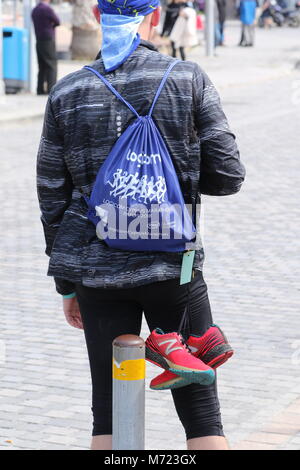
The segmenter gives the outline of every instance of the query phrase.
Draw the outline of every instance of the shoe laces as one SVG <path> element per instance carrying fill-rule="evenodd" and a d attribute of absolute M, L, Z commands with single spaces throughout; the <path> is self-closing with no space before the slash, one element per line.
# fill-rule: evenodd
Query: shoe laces
<path fill-rule="evenodd" d="M 191 353 L 191 351 L 188 345 L 184 339 L 181 334 L 178 334 L 179 339 L 181 343 L 188 352 Z"/>

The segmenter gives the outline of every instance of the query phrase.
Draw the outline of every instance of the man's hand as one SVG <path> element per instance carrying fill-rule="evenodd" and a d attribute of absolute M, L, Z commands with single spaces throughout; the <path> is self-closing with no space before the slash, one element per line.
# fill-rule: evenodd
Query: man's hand
<path fill-rule="evenodd" d="M 63 301 L 63 308 L 67 322 L 72 326 L 79 329 L 83 329 L 83 325 L 82 321 L 78 302 L 76 297 L 69 299 L 64 298 Z"/>

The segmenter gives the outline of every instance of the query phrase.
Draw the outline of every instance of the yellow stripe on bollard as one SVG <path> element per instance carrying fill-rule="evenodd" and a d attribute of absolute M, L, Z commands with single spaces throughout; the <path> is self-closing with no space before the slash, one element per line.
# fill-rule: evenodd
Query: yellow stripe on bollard
<path fill-rule="evenodd" d="M 126 360 L 120 363 L 113 359 L 113 378 L 119 380 L 129 380 L 127 381 L 140 380 L 145 379 L 145 359 L 138 359 Z"/>

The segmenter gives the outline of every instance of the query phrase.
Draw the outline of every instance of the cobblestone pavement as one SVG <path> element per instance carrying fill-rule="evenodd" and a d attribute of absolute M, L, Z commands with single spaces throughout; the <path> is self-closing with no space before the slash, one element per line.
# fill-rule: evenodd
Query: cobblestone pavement
<path fill-rule="evenodd" d="M 222 100 L 233 130 L 237 135 L 242 157 L 247 169 L 247 180 L 240 194 L 224 198 L 204 198 L 204 241 L 206 249 L 205 276 L 208 286 L 215 322 L 222 325 L 237 353 L 218 373 L 219 391 L 225 432 L 233 449 L 300 449 L 300 388 L 299 375 L 300 353 L 299 322 L 299 211 L 295 193 L 299 189 L 300 107 L 300 72 L 279 78 L 267 78 L 259 84 L 245 83 L 222 90 Z M 87 356 L 82 332 L 71 328 L 65 322 L 61 308 L 61 298 L 55 293 L 52 279 L 45 277 L 47 264 L 35 190 L 35 159 L 42 121 L 37 120 L 2 125 L 0 132 L 1 165 L 0 184 L 2 207 L 0 239 L 1 262 L 0 373 L 0 449 L 88 449 L 91 425 L 90 404 L 91 389 Z M 185 449 L 184 434 L 176 416 L 169 392 L 154 392 L 147 389 L 147 410 L 146 443 L 148 449 Z M 147 366 L 147 384 L 158 371 L 154 366 Z M 143 336 L 148 334 L 144 327 Z"/>

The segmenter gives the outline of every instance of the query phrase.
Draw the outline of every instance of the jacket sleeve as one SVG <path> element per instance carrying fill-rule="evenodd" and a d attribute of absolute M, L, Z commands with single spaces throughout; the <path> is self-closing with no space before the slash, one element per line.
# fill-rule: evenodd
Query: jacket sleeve
<path fill-rule="evenodd" d="M 55 239 L 65 212 L 71 201 L 72 197 L 73 185 L 71 176 L 66 166 L 64 158 L 64 149 L 63 138 L 54 115 L 51 101 L 51 97 L 49 97 L 46 110 L 42 135 L 37 158 L 37 190 L 42 223 L 46 242 L 46 254 L 50 256 Z M 74 285 L 64 280 L 55 279 L 57 292 L 61 294 L 68 294 L 74 292 Z"/>
<path fill-rule="evenodd" d="M 245 169 L 241 161 L 234 134 L 230 131 L 226 117 L 222 109 L 218 93 L 206 74 L 197 65 L 194 75 L 193 88 L 195 108 L 195 118 L 196 126 L 201 145 L 201 163 L 200 192 L 207 195 L 220 196 L 233 194 L 239 191 L 245 178 Z"/>
<path fill-rule="evenodd" d="M 55 12 L 52 8 L 50 9 L 49 10 L 49 14 L 50 20 L 51 20 L 54 27 L 60 26 L 60 20 L 58 16 L 57 16 Z"/>

